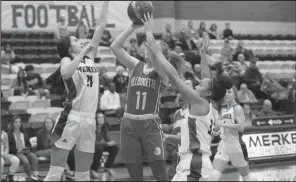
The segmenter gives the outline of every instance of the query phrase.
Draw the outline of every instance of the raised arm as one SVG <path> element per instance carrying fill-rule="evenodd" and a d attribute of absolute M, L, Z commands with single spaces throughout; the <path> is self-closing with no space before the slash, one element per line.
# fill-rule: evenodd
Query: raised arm
<path fill-rule="evenodd" d="M 87 46 L 83 48 L 81 52 L 72 60 L 68 57 L 66 57 L 62 58 L 61 63 L 61 68 L 60 70 L 62 78 L 66 80 L 70 78 L 73 75 L 77 68 L 80 62 L 86 54 L 88 54 L 93 47 L 89 44 Z"/>
<path fill-rule="evenodd" d="M 199 50 L 201 58 L 201 64 L 200 62 L 201 72 L 201 79 L 210 78 L 211 78 L 211 75 L 209 66 L 208 61 L 206 55 L 207 50 L 209 45 L 209 38 L 207 34 L 205 34 L 203 39 L 203 43 L 201 48 Z"/>
<path fill-rule="evenodd" d="M 135 66 L 139 61 L 138 59 L 133 57 L 128 54 L 128 52 L 123 49 L 123 44 L 130 35 L 134 32 L 136 28 L 139 28 L 135 25 L 131 25 L 119 35 L 116 38 L 113 42 L 110 47 L 111 50 L 120 62 L 125 66 L 131 71 L 133 70 Z"/>
<path fill-rule="evenodd" d="M 108 16 L 109 5 L 109 1 L 104 1 L 99 17 L 96 21 L 96 28 L 95 26 L 93 37 L 91 41 L 91 45 L 93 48 L 90 53 L 91 58 L 94 59 L 96 52 L 101 40 L 101 38 L 106 27 Z"/>
<path fill-rule="evenodd" d="M 152 54 L 154 54 L 163 70 L 170 79 L 174 84 L 183 97 L 191 103 L 197 103 L 195 102 L 201 103 L 205 103 L 206 101 L 205 99 L 201 98 L 197 92 L 191 88 L 186 85 L 180 77 L 178 73 L 175 69 L 166 59 L 160 50 L 153 37 L 150 37 L 147 41 L 147 45 L 151 50 Z"/>
<path fill-rule="evenodd" d="M 145 20 L 141 19 L 144 25 L 146 33 L 146 39 L 153 38 L 154 38 L 153 33 L 153 14 L 146 13 L 148 14 L 144 15 L 144 19 Z M 155 70 L 162 79 L 162 82 L 166 85 L 168 85 L 169 81 L 169 78 L 165 73 L 161 67 L 156 59 L 152 59 L 153 65 Z"/>

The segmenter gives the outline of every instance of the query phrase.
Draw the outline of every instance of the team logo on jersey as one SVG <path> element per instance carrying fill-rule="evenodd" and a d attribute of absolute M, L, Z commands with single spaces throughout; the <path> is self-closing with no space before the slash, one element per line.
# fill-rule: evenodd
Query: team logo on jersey
<path fill-rule="evenodd" d="M 160 147 L 155 147 L 154 151 L 154 155 L 161 155 L 161 151 Z"/>

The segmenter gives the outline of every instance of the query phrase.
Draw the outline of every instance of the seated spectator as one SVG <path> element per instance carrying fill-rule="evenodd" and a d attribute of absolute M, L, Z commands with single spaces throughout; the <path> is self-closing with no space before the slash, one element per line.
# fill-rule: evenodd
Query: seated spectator
<path fill-rule="evenodd" d="M 230 27 L 230 23 L 226 23 L 226 25 L 225 23 L 226 27 L 223 31 L 223 39 L 228 39 L 229 40 L 233 39 L 233 32 Z"/>
<path fill-rule="evenodd" d="M 248 67 L 248 65 L 246 63 L 245 58 L 243 54 L 239 54 L 237 60 L 238 58 L 238 62 L 236 63 L 238 63 L 238 67 L 239 69 L 240 75 L 244 75 L 246 70 Z"/>
<path fill-rule="evenodd" d="M 166 43 L 167 43 L 170 49 L 174 49 L 175 47 L 175 37 L 174 37 L 172 32 L 171 30 L 171 26 L 170 24 L 166 24 L 165 28 L 165 32 L 162 35 L 162 40 Z"/>
<path fill-rule="evenodd" d="M 199 37 L 198 33 L 196 31 L 193 26 L 193 21 L 189 20 L 191 21 L 188 21 L 188 26 L 186 30 L 185 28 L 185 35 L 186 43 L 188 47 L 190 50 L 194 48 L 193 46 L 195 46 L 195 48 L 199 47 L 197 45 Z"/>
<path fill-rule="evenodd" d="M 108 77 L 106 73 L 107 73 L 107 68 L 103 66 L 103 67 L 100 68 L 99 73 L 99 77 L 100 89 L 100 93 L 103 93 L 105 89 L 106 89 L 109 82 L 109 81 Z"/>
<path fill-rule="evenodd" d="M 17 74 L 17 79 L 15 83 L 11 86 L 16 89 L 14 89 L 14 94 L 15 96 L 20 95 L 25 95 L 27 92 L 27 86 L 25 78 L 25 70 L 24 70 L 21 68 L 20 68 Z"/>
<path fill-rule="evenodd" d="M 49 140 L 51 140 L 50 134 L 51 135 L 54 125 L 54 120 L 50 118 L 46 118 L 44 122 L 44 126 L 37 132 L 37 142 L 36 155 L 39 157 L 43 157 L 49 159 L 50 159 L 52 150 L 50 144 L 53 143 Z M 74 173 L 71 171 L 70 171 L 68 166 L 66 166 L 65 169 L 65 173 L 66 175 L 74 177 Z M 70 152 L 68 158 L 70 158 L 73 160 L 75 160 L 73 152 Z"/>
<path fill-rule="evenodd" d="M 18 169 L 20 162 L 19 158 L 12 154 L 9 154 L 9 145 L 8 136 L 6 132 L 2 131 L 1 132 L 1 165 L 0 174 L 3 174 L 2 171 L 3 173 L 2 169 L 4 169 L 4 164 L 6 164 L 6 163 L 10 165 L 8 173 L 6 179 L 6 181 L 14 181 L 14 179 L 13 178 Z"/>
<path fill-rule="evenodd" d="M 257 115 L 257 117 L 266 117 L 277 116 L 276 112 L 272 110 L 272 104 L 270 100 L 264 100 L 262 107 L 262 108 Z"/>
<path fill-rule="evenodd" d="M 76 30 L 76 37 L 79 39 L 85 39 L 87 35 L 87 33 L 88 31 L 86 26 L 83 21 L 80 21 L 80 22 Z"/>
<path fill-rule="evenodd" d="M 100 106 L 100 110 L 106 115 L 110 115 L 115 116 L 119 118 L 119 116 L 121 112 L 120 96 L 119 95 L 117 92 L 115 92 L 116 87 L 114 83 L 112 81 L 109 85 L 108 90 L 105 90 L 102 96 L 101 95 Z"/>
<path fill-rule="evenodd" d="M 122 66 L 118 66 L 116 69 L 117 74 L 113 77 L 113 81 L 116 86 L 116 92 L 119 93 L 125 93 L 126 91 L 129 79 L 129 77 L 124 75 L 123 74 L 125 70 Z"/>
<path fill-rule="evenodd" d="M 206 26 L 205 22 L 201 22 L 198 29 L 197 28 L 197 33 L 199 37 L 203 37 L 203 33 L 205 32 L 208 33 L 207 29 L 206 31 Z"/>
<path fill-rule="evenodd" d="M 244 48 L 244 46 L 243 41 L 239 41 L 236 48 L 235 49 L 233 57 L 233 60 L 238 60 L 238 56 L 239 54 L 243 54 L 244 56 L 246 61 L 252 61 L 250 60 L 254 59 L 255 55 L 253 54 L 252 50 L 251 50 Z"/>
<path fill-rule="evenodd" d="M 181 46 L 177 45 L 177 47 L 176 45 L 174 51 L 181 56 L 183 56 L 185 57 L 185 54 L 184 54 L 182 49 Z M 181 54 L 182 54 L 183 55 L 181 55 Z M 184 60 L 185 60 L 185 59 L 184 58 Z"/>
<path fill-rule="evenodd" d="M 251 61 L 250 64 L 250 66 L 246 71 L 243 79 L 245 83 L 246 83 L 248 88 L 254 92 L 258 91 L 258 90 L 260 91 L 261 84 L 263 79 L 262 80 L 262 76 L 257 66 L 256 65 L 256 61 Z"/>
<path fill-rule="evenodd" d="M 191 80 L 193 85 L 195 86 L 199 84 L 200 80 L 194 73 L 192 69 L 192 65 L 188 62 L 186 60 L 185 71 L 183 75 L 183 78 L 186 80 Z"/>
<path fill-rule="evenodd" d="M 186 32 L 185 34 L 186 30 L 187 29 L 183 29 L 180 33 L 179 36 L 178 41 L 177 39 L 176 45 L 179 45 L 182 49 L 183 50 L 189 50 L 189 48 L 187 44 L 186 37 Z"/>
<path fill-rule="evenodd" d="M 289 103 L 288 112 L 290 114 L 296 114 L 296 73 L 294 73 L 294 78 L 288 83 L 289 95 L 288 99 Z"/>
<path fill-rule="evenodd" d="M 119 150 L 118 146 L 114 141 L 110 140 L 110 138 L 108 134 L 109 128 L 108 130 L 108 125 L 105 121 L 105 116 L 101 113 L 97 113 L 96 120 L 97 120 L 96 141 L 95 149 L 94 158 L 93 162 L 91 166 L 91 173 L 92 177 L 97 178 L 98 178 L 98 176 L 97 172 L 101 165 L 101 159 L 104 151 L 109 153 L 108 158 L 105 164 L 105 171 L 109 173 L 112 179 L 112 176 L 113 178 L 115 174 L 112 169 L 114 162 Z"/>
<path fill-rule="evenodd" d="M 210 28 L 208 34 L 209 32 L 209 38 L 212 39 L 218 39 L 218 34 L 217 25 L 216 24 L 212 24 Z"/>
<path fill-rule="evenodd" d="M 284 87 L 277 81 L 271 77 L 271 73 L 268 72 L 263 79 L 263 81 L 261 87 L 261 91 L 262 91 L 268 95 L 270 95 L 271 98 L 278 101 L 280 100 L 284 100 L 288 99 L 289 93 L 289 89 L 288 89 Z"/>
<path fill-rule="evenodd" d="M 253 103 L 257 102 L 257 100 L 255 96 L 252 91 L 248 89 L 247 85 L 243 83 L 242 85 L 241 83 L 240 89 L 237 93 L 239 102 L 242 103 Z"/>
<path fill-rule="evenodd" d="M 110 46 L 113 41 L 111 34 L 109 30 L 105 29 L 102 36 L 100 44 L 100 46 L 110 47 Z"/>
<path fill-rule="evenodd" d="M 245 123 L 244 121 L 245 126 L 252 126 L 252 120 L 255 119 L 256 116 L 255 116 L 251 110 L 251 109 L 249 104 L 243 104 L 243 109 L 245 117 Z"/>
<path fill-rule="evenodd" d="M 128 47 L 127 52 L 131 55 L 135 57 L 134 55 L 138 55 L 138 49 L 137 40 L 133 38 L 131 39 L 130 40 L 130 47 Z"/>
<path fill-rule="evenodd" d="M 28 94 L 31 95 L 37 95 L 37 97 L 42 98 L 44 95 L 46 99 L 49 99 L 50 97 L 50 93 L 48 89 L 46 89 L 45 84 L 43 80 L 39 74 L 34 72 L 34 66 L 32 65 L 27 65 L 25 68 L 27 75 L 25 78 L 26 84 L 28 88 Z"/>
<path fill-rule="evenodd" d="M 5 49 L 1 51 L 1 56 L 2 64 L 10 65 L 13 64 L 16 56 L 15 57 L 15 53 L 11 47 L 11 45 L 10 44 L 6 44 Z"/>
<path fill-rule="evenodd" d="M 24 166 L 24 169 L 26 173 L 31 180 L 37 180 L 39 179 L 38 174 L 38 159 L 36 155 L 30 150 L 32 149 L 27 133 L 24 132 L 22 128 L 22 123 L 21 119 L 18 115 L 14 115 L 9 125 L 10 132 L 8 133 L 9 145 L 9 153 L 15 155 L 20 159 L 20 163 Z"/>
<path fill-rule="evenodd" d="M 68 25 L 67 21 L 66 23 L 66 18 L 64 16 L 60 16 L 59 19 L 59 23 L 58 21 L 57 27 L 54 33 L 55 33 L 55 38 L 57 41 L 61 40 L 65 37 L 69 36 Z"/>
<path fill-rule="evenodd" d="M 225 57 L 227 62 L 232 62 L 233 60 L 233 55 L 234 51 L 230 44 L 229 40 L 225 40 L 224 43 L 224 44 L 220 52 L 221 55 Z"/>

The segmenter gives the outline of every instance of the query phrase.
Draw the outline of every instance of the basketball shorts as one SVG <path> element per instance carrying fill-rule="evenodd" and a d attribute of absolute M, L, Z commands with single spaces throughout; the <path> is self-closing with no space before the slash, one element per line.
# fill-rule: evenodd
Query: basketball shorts
<path fill-rule="evenodd" d="M 218 159 L 225 161 L 231 161 L 232 165 L 236 167 L 244 167 L 248 165 L 248 155 L 246 146 L 244 142 L 242 141 L 235 140 L 227 141 L 221 140 L 219 144 L 215 158 Z"/>
<path fill-rule="evenodd" d="M 58 117 L 53 130 L 53 135 L 58 136 L 54 143 L 56 147 L 67 150 L 71 150 L 75 144 L 76 145 L 76 149 L 82 152 L 93 153 L 95 152 L 96 129 L 95 113 L 80 112 L 71 110 L 69 113 L 63 111 L 59 117 Z"/>
<path fill-rule="evenodd" d="M 210 160 L 210 156 L 199 152 L 198 152 L 193 153 L 189 152 L 184 154 L 180 154 L 179 162 L 176 168 L 176 173 L 172 180 L 173 181 L 205 181 L 210 177 L 213 170 L 212 164 Z"/>
<path fill-rule="evenodd" d="M 121 152 L 123 159 L 125 163 L 132 163 L 143 162 L 144 156 L 150 161 L 165 160 L 165 147 L 163 134 L 162 129 L 160 126 L 160 120 L 155 119 L 141 120 L 135 120 L 124 118 L 121 124 L 120 136 L 121 148 Z"/>

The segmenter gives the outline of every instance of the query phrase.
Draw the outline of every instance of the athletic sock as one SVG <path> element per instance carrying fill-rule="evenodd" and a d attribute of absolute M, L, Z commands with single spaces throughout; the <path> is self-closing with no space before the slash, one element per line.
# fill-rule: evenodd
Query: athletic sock
<path fill-rule="evenodd" d="M 59 166 L 50 166 L 49 172 L 48 173 L 44 180 L 45 181 L 60 181 L 61 179 L 61 177 L 64 171 L 64 168 Z"/>

